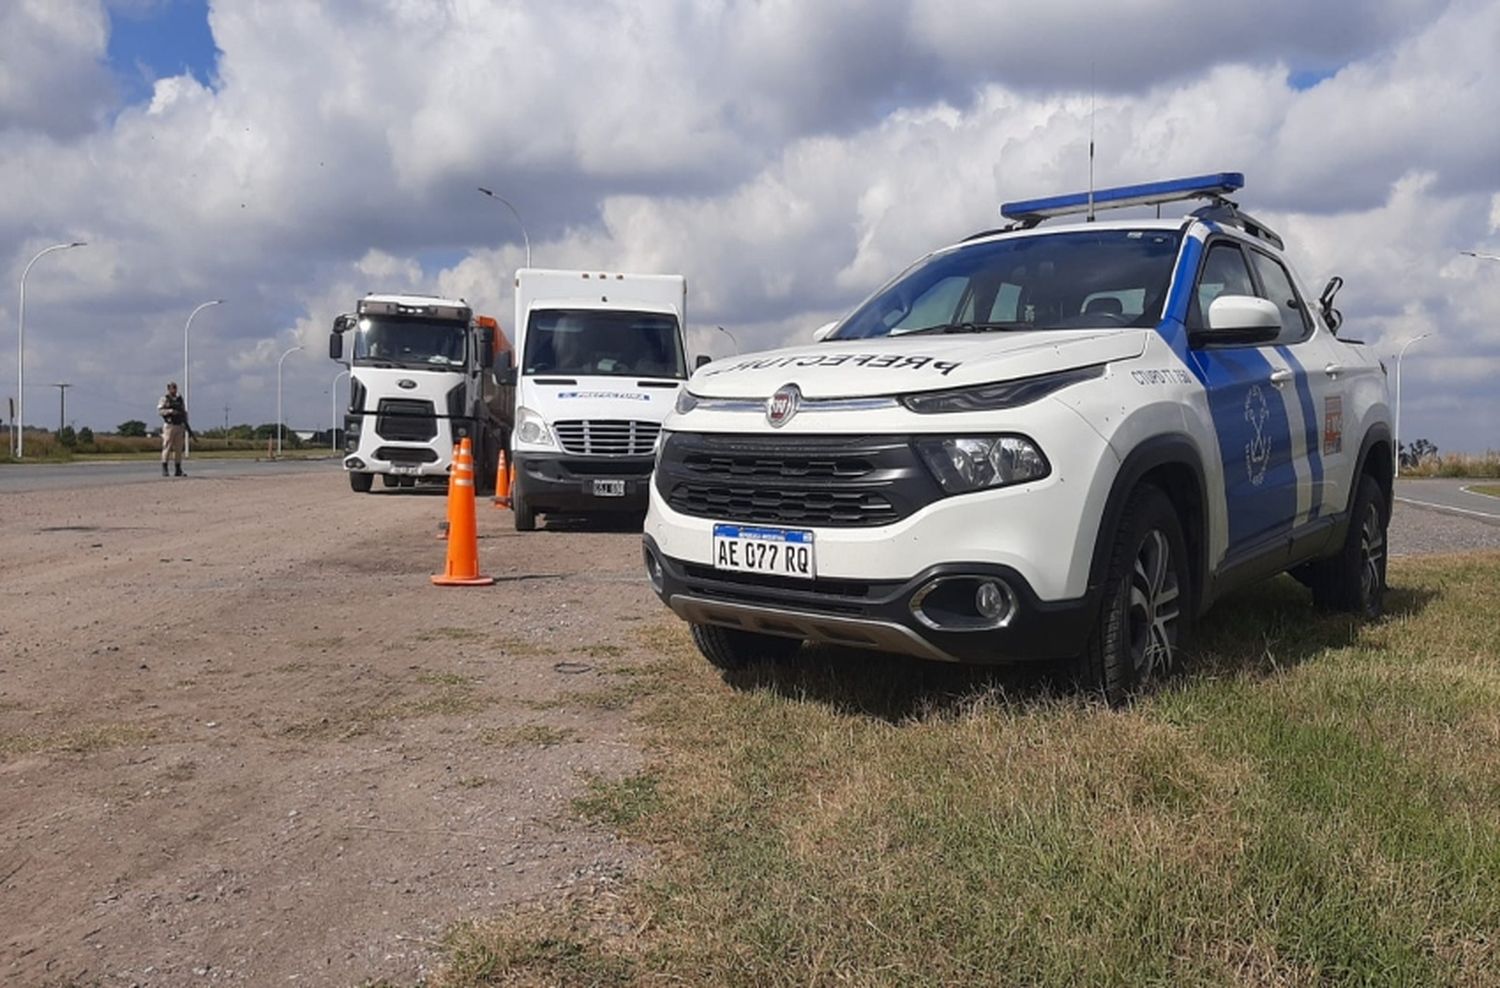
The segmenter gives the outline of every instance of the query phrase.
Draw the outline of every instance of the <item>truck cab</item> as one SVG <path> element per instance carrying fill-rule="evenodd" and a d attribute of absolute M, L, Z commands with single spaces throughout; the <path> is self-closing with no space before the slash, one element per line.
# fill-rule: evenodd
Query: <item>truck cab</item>
<path fill-rule="evenodd" d="M 517 272 L 515 285 L 518 368 L 511 459 L 514 471 L 512 502 L 516 530 L 531 531 L 540 513 L 640 513 L 646 508 L 659 429 L 690 372 L 685 337 L 686 283 L 682 276 L 523 269 Z"/>
<path fill-rule="evenodd" d="M 425 483 L 446 485 L 455 444 L 467 435 L 474 446 L 478 487 L 493 490 L 497 456 L 507 441 L 512 392 L 505 380 L 512 372 L 510 344 L 493 318 L 475 315 L 465 302 L 429 296 L 372 294 L 358 301 L 355 311 L 336 318 L 330 340 L 330 358 L 348 363 L 351 375 L 349 403 L 345 418 L 344 465 L 354 492 L 369 492 L 377 475 L 388 486 L 410 487 Z"/>

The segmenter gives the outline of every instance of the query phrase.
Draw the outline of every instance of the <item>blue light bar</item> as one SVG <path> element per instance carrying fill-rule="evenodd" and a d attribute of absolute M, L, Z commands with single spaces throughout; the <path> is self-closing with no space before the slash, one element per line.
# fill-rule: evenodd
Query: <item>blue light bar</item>
<path fill-rule="evenodd" d="M 1096 190 L 1092 194 L 1093 209 L 1111 209 L 1142 205 L 1150 205 L 1190 199 L 1222 197 L 1243 187 L 1244 175 L 1237 172 L 1223 172 L 1192 177 Z M 1059 196 L 1010 202 L 1001 205 L 1000 212 L 1006 219 L 1032 224 L 1051 217 L 1088 212 L 1090 208 L 1090 194 L 1086 192 Z"/>

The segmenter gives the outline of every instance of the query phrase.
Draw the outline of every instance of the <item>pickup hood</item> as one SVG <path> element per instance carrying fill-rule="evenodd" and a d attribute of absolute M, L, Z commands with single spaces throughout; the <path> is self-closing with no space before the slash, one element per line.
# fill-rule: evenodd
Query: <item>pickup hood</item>
<path fill-rule="evenodd" d="M 724 359 L 700 368 L 689 381 L 689 391 L 701 397 L 765 399 L 784 384 L 793 383 L 810 399 L 906 394 L 993 383 L 1079 367 L 1134 358 L 1143 354 L 1150 330 L 1111 330 L 1094 332 L 1075 330 L 983 333 L 942 336 L 915 336 L 827 342 Z"/>

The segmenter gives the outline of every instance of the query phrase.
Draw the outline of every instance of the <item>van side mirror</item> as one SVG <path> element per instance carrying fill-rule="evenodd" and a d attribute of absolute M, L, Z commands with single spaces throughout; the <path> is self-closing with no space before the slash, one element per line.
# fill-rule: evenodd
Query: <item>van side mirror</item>
<path fill-rule="evenodd" d="M 838 320 L 833 320 L 821 326 L 812 334 L 814 342 L 820 342 L 826 339 L 838 325 Z"/>
<path fill-rule="evenodd" d="M 710 363 L 712 358 L 706 354 L 701 354 L 695 359 L 694 366 L 695 370 L 700 368 Z"/>
<path fill-rule="evenodd" d="M 1220 295 L 1210 303 L 1207 316 L 1208 329 L 1191 334 L 1190 343 L 1195 346 L 1207 344 L 1250 345 L 1271 342 L 1279 336 L 1282 330 L 1280 309 L 1271 301 L 1254 296 L 1238 295 Z"/>
<path fill-rule="evenodd" d="M 502 386 L 514 386 L 517 380 L 517 371 L 514 365 L 507 360 L 502 364 L 497 366 L 495 372 L 495 378 L 498 384 Z"/>

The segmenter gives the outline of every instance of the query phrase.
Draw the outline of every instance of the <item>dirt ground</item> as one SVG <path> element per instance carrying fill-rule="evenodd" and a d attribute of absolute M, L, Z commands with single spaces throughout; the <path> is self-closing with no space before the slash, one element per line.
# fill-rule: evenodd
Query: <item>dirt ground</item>
<path fill-rule="evenodd" d="M 643 853 L 580 821 L 570 806 L 592 775 L 611 777 L 633 770 L 644 758 L 628 718 L 633 668 L 648 658 L 643 636 L 673 622 L 643 583 L 636 531 L 571 529 L 516 535 L 507 513 L 479 505 L 482 569 L 499 580 L 493 588 L 434 589 L 427 576 L 442 569 L 445 545 L 433 537 L 446 507 L 441 495 L 351 495 L 340 472 L 253 479 L 189 479 L 3 495 L 4 603 L 0 607 L 0 985 L 360 984 L 370 979 L 415 984 L 440 958 L 439 940 L 452 923 L 572 889 L 606 891 Z M 1418 553 L 1495 534 L 1480 523 L 1403 507 L 1392 524 L 1392 550 Z"/>
<path fill-rule="evenodd" d="M 591 776 L 629 772 L 640 760 L 627 719 L 631 667 L 645 657 L 639 630 L 668 619 L 641 579 L 639 536 L 624 528 L 514 534 L 509 514 L 479 505 L 481 568 L 498 579 L 493 588 L 435 589 L 427 575 L 443 568 L 445 545 L 433 536 L 446 508 L 442 495 L 351 495 L 339 472 L 274 479 L 200 479 L 6 495 L 3 501 L 5 600 L 0 621 L 0 985 L 355 984 L 382 978 L 412 984 L 437 962 L 437 941 L 450 924 L 584 883 L 608 887 L 640 853 L 579 821 L 569 805 Z"/>

